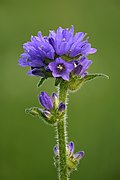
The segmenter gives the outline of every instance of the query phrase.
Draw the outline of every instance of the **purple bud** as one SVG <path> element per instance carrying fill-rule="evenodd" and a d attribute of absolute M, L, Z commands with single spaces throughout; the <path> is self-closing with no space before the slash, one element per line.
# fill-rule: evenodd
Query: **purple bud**
<path fill-rule="evenodd" d="M 39 100 L 41 104 L 45 109 L 50 110 L 52 107 L 53 109 L 53 103 L 51 97 L 45 92 L 41 92 L 41 94 L 39 96 Z"/>
<path fill-rule="evenodd" d="M 79 151 L 81 152 L 77 152 L 77 153 L 73 155 L 74 158 L 80 160 L 82 157 L 83 159 L 84 154 L 85 155 L 84 151 Z"/>
<path fill-rule="evenodd" d="M 59 103 L 58 95 L 55 93 L 53 93 L 52 96 L 52 98 L 55 108 L 57 108 Z"/>
<path fill-rule="evenodd" d="M 75 75 L 79 75 L 81 71 L 83 66 L 80 64 L 73 70 L 73 72 Z"/>
<path fill-rule="evenodd" d="M 51 116 L 51 114 L 48 110 L 44 110 L 43 113 L 44 116 L 48 118 L 52 117 Z"/>
<path fill-rule="evenodd" d="M 74 144 L 75 143 L 71 142 L 67 145 L 67 148 L 70 154 L 72 155 L 74 152 Z"/>
<path fill-rule="evenodd" d="M 65 104 L 61 102 L 59 105 L 58 110 L 60 112 L 61 112 L 65 110 Z"/>
<path fill-rule="evenodd" d="M 54 150 L 55 156 L 58 156 L 59 154 L 59 150 L 57 144 L 55 147 L 54 145 Z"/>

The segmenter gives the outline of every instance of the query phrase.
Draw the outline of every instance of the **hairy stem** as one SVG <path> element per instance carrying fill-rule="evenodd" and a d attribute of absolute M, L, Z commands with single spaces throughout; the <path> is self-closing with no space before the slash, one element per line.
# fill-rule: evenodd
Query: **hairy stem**
<path fill-rule="evenodd" d="M 66 124 L 66 120 L 67 108 L 66 109 L 64 115 L 65 116 L 61 119 L 60 120 L 57 125 L 57 142 L 59 149 L 59 157 L 58 170 L 58 174 L 59 180 L 68 180 L 67 170 L 66 157 L 66 149 L 67 139 Z M 67 98 L 68 87 L 66 82 L 64 81 L 62 81 L 59 86 L 58 92 L 59 96 L 60 102 L 62 102 L 66 104 Z M 65 106 L 67 107 L 67 105 Z"/>

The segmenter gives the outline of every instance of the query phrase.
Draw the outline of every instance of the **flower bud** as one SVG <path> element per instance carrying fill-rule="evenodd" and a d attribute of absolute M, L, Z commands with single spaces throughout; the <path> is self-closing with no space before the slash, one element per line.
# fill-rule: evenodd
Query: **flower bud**
<path fill-rule="evenodd" d="M 41 104 L 45 109 L 50 110 L 52 107 L 53 109 L 53 103 L 51 97 L 45 92 L 41 92 L 41 94 L 39 96 L 39 100 Z"/>
<path fill-rule="evenodd" d="M 57 145 L 55 146 L 54 147 L 54 152 L 55 156 L 58 156 L 59 154 L 59 150 Z"/>
<path fill-rule="evenodd" d="M 48 110 L 44 110 L 43 113 L 44 116 L 49 119 L 51 118 L 51 114 Z"/>
<path fill-rule="evenodd" d="M 55 108 L 57 108 L 59 104 L 59 99 L 57 94 L 55 93 L 53 93 L 52 96 L 53 103 Z"/>
<path fill-rule="evenodd" d="M 65 109 L 65 104 L 61 102 L 59 105 L 58 110 L 59 112 L 63 112 Z"/>

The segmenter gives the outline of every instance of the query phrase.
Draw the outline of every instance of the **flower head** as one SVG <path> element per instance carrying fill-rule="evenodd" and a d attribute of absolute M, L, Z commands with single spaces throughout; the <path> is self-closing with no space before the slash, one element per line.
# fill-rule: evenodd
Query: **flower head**
<path fill-rule="evenodd" d="M 49 67 L 52 72 L 53 77 L 61 77 L 65 80 L 69 81 L 69 75 L 70 73 L 74 68 L 73 64 L 70 63 L 65 61 L 60 58 L 57 58 L 56 61 L 49 63 Z"/>
<path fill-rule="evenodd" d="M 64 29 L 60 27 L 58 28 L 56 32 L 54 30 L 50 31 L 49 37 L 49 41 L 52 46 L 54 47 L 56 54 L 60 56 L 63 55 L 68 54 L 68 53 L 70 50 L 71 46 L 73 43 L 74 27 L 75 26 L 71 26 L 70 31 L 68 28 Z"/>
<path fill-rule="evenodd" d="M 96 50 L 95 48 L 91 48 L 91 44 L 89 43 L 88 42 L 88 37 L 85 41 L 84 39 L 87 33 L 79 32 L 74 35 L 74 26 L 71 26 L 70 31 L 68 28 L 64 29 L 60 27 L 59 27 L 55 33 L 54 29 L 53 31 L 50 31 L 49 38 L 50 44 L 54 47 L 56 54 L 60 56 L 63 55 L 68 55 L 70 57 L 75 57 L 79 55 L 82 55 L 87 56 L 88 54 L 92 54 L 96 52 Z"/>
<path fill-rule="evenodd" d="M 84 38 L 86 37 L 86 33 L 80 32 L 74 34 L 74 26 L 73 27 L 72 25 L 70 29 L 66 28 L 64 29 L 60 27 L 55 32 L 54 30 L 50 31 L 49 35 L 47 36 L 42 36 L 41 32 L 38 32 L 38 36 L 33 36 L 31 37 L 31 41 L 24 44 L 23 45 L 24 52 L 19 60 L 19 65 L 22 66 L 30 66 L 30 72 L 29 70 L 27 74 L 33 76 L 40 76 L 44 78 L 52 77 L 57 78 L 55 77 L 60 77 L 65 80 L 69 82 L 69 76 L 72 70 L 73 70 L 74 74 L 76 75 L 83 76 L 83 78 L 86 74 L 86 71 L 91 63 L 86 57 L 90 54 L 92 54 L 96 52 L 96 48 L 91 48 L 91 44 L 88 42 L 88 38 Z M 74 68 L 73 64 L 70 62 L 74 60 L 74 64 L 75 66 Z M 78 61 L 77 67 L 76 65 L 76 61 Z"/>
<path fill-rule="evenodd" d="M 40 68 L 46 66 L 45 59 L 47 58 L 53 60 L 54 58 L 54 53 L 55 51 L 51 44 L 49 42 L 47 38 L 48 37 L 43 37 L 41 33 L 42 32 L 38 32 L 38 36 L 33 36 L 31 37 L 31 41 L 24 44 L 23 47 L 25 52 L 22 55 L 21 53 L 21 58 L 19 60 L 19 65 L 22 66 L 29 66 L 33 68 L 33 69 L 35 68 L 39 70 L 40 72 Z M 38 72 L 37 75 L 39 74 Z M 34 76 L 34 73 L 33 74 Z"/>

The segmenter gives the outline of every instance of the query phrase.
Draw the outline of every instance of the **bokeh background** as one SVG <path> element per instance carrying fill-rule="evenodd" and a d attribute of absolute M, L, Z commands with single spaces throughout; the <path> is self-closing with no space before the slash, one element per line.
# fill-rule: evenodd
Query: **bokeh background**
<path fill-rule="evenodd" d="M 44 35 L 48 35 L 49 29 L 57 29 L 58 26 L 69 27 L 73 24 L 75 27 L 75 31 L 80 31 L 87 32 L 93 47 L 97 48 L 99 52 L 89 57 L 94 61 L 88 72 L 101 72 L 110 76 L 109 80 L 103 78 L 97 79 L 87 84 L 79 91 L 70 95 L 68 116 L 69 126 L 68 125 L 69 139 L 75 142 L 75 151 L 85 150 L 86 156 L 81 162 L 77 172 L 73 173 L 71 180 L 96 180 L 116 180 L 120 179 L 120 120 L 119 116 L 120 106 L 120 98 L 119 94 L 120 90 L 119 78 L 120 64 L 119 56 L 120 48 L 119 44 L 120 38 L 120 1 L 118 0 L 69 0 L 33 0 L 0 0 L 0 180 L 41 180 L 56 179 L 56 172 L 53 163 L 53 147 L 55 144 L 55 134 L 54 129 L 44 124 L 41 120 L 25 114 L 24 109 L 33 106 L 40 106 L 37 97 L 40 91 L 46 91 L 51 94 L 55 89 L 53 80 L 48 80 L 39 90 L 36 86 L 39 79 L 34 77 L 30 77 L 26 75 L 27 70 L 18 66 L 18 60 L 20 55 L 23 51 L 22 46 L 24 42 L 29 41 L 31 35 L 36 35 L 39 30 L 43 32 Z"/>

